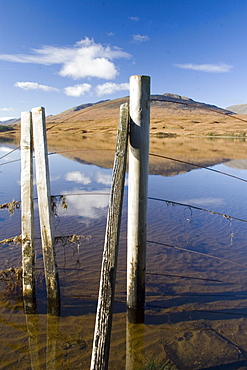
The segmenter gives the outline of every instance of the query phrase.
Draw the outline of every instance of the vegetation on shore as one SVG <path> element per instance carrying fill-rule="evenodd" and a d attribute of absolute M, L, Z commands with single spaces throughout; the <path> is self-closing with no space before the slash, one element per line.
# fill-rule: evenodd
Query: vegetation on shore
<path fill-rule="evenodd" d="M 13 131 L 15 130 L 15 126 L 13 125 L 0 125 L 0 132 L 6 132 Z"/>

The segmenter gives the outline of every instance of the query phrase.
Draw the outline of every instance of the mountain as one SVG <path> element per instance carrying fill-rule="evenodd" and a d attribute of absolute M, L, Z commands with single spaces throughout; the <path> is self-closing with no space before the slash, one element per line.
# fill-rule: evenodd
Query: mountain
<path fill-rule="evenodd" d="M 158 94 L 150 96 L 151 113 L 155 114 L 159 112 L 161 115 L 165 115 L 165 110 L 171 114 L 175 114 L 179 113 L 184 114 L 188 114 L 191 112 L 198 114 L 212 113 L 219 113 L 229 115 L 233 114 L 233 111 L 221 108 L 216 106 L 195 101 L 193 99 L 178 95 L 176 94 L 166 93 L 161 95 Z M 46 116 L 47 123 L 75 122 L 82 119 L 83 120 L 91 121 L 101 117 L 110 119 L 111 118 L 116 117 L 116 110 L 119 110 L 120 105 L 129 101 L 129 96 L 120 98 L 112 100 L 103 100 L 93 103 L 87 103 L 76 106 L 61 112 L 61 113 L 54 115 Z M 20 119 L 12 119 L 14 120 L 5 121 L 1 124 L 9 124 L 20 123 Z"/>
<path fill-rule="evenodd" d="M 216 106 L 196 101 L 190 98 L 174 94 L 167 93 L 151 95 L 150 100 L 150 136 L 160 138 L 183 136 L 205 136 L 210 137 L 220 136 L 247 137 L 247 127 L 243 119 L 237 117 L 237 115 L 228 109 L 224 109 Z M 66 110 L 58 114 L 45 117 L 49 130 L 49 136 L 57 137 L 63 134 L 63 141 L 66 136 L 74 134 L 87 139 L 96 135 L 116 135 L 117 130 L 120 105 L 129 101 L 129 97 L 125 96 L 117 99 L 100 101 L 93 103 L 82 104 Z M 17 135 L 20 129 L 19 124 L 16 130 Z M 21 123 L 18 120 L 17 124 Z"/>
<path fill-rule="evenodd" d="M 150 173 L 157 174 L 173 175 L 182 171 L 186 172 L 191 169 L 191 165 L 185 165 L 182 161 L 197 163 L 203 166 L 209 166 L 238 158 L 236 154 L 236 147 L 245 153 L 245 141 L 247 137 L 247 121 L 233 113 L 229 110 L 195 101 L 189 98 L 174 94 L 167 94 L 159 95 L 151 95 L 150 126 L 150 154 Z M 123 97 L 117 99 L 79 105 L 53 116 L 46 116 L 49 150 L 53 152 L 59 152 L 71 159 L 85 163 L 91 163 L 103 167 L 112 168 L 113 159 L 116 143 L 116 137 L 119 115 L 119 108 L 121 104 L 129 101 L 129 97 Z M 20 125 L 15 129 L 15 133 L 9 133 L 9 137 L 14 137 L 19 143 Z M 154 155 L 161 154 L 165 156 L 175 158 L 180 161 L 174 163 L 168 159 L 160 158 Z M 228 146 L 234 141 L 233 149 Z M 199 148 L 197 138 L 201 138 Z"/>
<path fill-rule="evenodd" d="M 195 101 L 189 98 L 175 94 L 166 93 L 162 95 L 151 95 L 150 98 L 151 108 L 165 108 L 174 110 L 178 111 L 179 110 L 184 111 L 201 109 L 216 112 L 227 114 L 232 114 L 233 112 L 231 110 L 220 108 L 214 105 L 211 105 Z M 59 121 L 64 118 L 69 119 L 70 116 L 73 117 L 75 112 L 80 112 L 89 108 L 94 108 L 97 104 L 97 108 L 109 111 L 113 109 L 119 109 L 120 105 L 129 100 L 129 97 L 117 98 L 119 99 L 101 101 L 94 103 L 90 103 L 84 104 L 77 106 L 53 116 L 49 117 L 49 121 Z M 77 117 L 81 116 L 79 114 Z"/>
<path fill-rule="evenodd" d="M 162 95 L 151 95 L 150 99 L 151 101 L 151 106 L 152 104 L 153 103 L 162 102 L 163 105 L 165 103 L 169 108 L 169 102 L 171 107 L 175 105 L 177 109 L 179 104 L 180 105 L 180 109 L 197 109 L 199 108 L 215 112 L 220 112 L 226 114 L 232 114 L 233 112 L 227 109 L 220 108 L 214 105 L 212 105 L 195 101 L 192 99 L 182 96 L 175 94 L 166 93 Z"/>
<path fill-rule="evenodd" d="M 226 108 L 227 109 L 228 109 L 235 113 L 240 114 L 247 114 L 247 104 L 240 104 L 238 105 L 233 105 Z"/>
<path fill-rule="evenodd" d="M 12 119 L 1 121 L 0 120 L 0 125 L 11 125 L 16 123 L 20 120 L 18 119 L 14 118 Z"/>

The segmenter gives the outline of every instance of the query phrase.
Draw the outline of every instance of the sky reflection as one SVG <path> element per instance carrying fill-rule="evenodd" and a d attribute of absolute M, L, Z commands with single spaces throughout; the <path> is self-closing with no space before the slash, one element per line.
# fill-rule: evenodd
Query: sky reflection
<path fill-rule="evenodd" d="M 90 221 L 104 217 L 106 218 L 109 201 L 109 189 L 105 189 L 101 190 L 101 194 L 97 191 L 88 192 L 84 190 L 82 190 L 75 188 L 69 192 L 65 190 L 61 192 L 66 196 L 66 202 L 68 206 L 66 213 L 67 217 L 71 216 L 75 216 L 79 218 L 79 222 L 89 223 Z"/>

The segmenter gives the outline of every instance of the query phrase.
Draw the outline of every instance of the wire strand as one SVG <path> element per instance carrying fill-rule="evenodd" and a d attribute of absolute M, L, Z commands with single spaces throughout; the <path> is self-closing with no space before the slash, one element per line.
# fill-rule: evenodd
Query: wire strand
<path fill-rule="evenodd" d="M 15 148 L 1 157 L 0 156 L 0 160 L 6 157 L 14 152 L 18 149 L 20 149 L 20 146 L 19 146 Z"/>
<path fill-rule="evenodd" d="M 174 246 L 168 244 L 155 241 L 147 240 L 148 243 L 156 244 L 159 245 L 164 246 L 166 247 L 175 249 L 189 253 L 200 255 L 205 257 L 214 259 L 226 262 L 232 264 L 236 265 L 247 268 L 247 265 L 245 265 L 235 262 L 219 257 L 204 253 L 187 249 L 185 248 Z"/>
<path fill-rule="evenodd" d="M 149 200 L 153 200 L 163 202 L 186 207 L 202 211 L 207 212 L 211 214 L 219 215 L 227 219 L 228 220 L 232 220 L 232 219 L 243 222 L 247 223 L 247 220 L 246 220 L 232 216 L 217 212 L 209 210 L 199 207 L 186 204 L 185 204 L 178 202 L 168 200 L 157 198 L 152 197 L 148 197 Z"/>

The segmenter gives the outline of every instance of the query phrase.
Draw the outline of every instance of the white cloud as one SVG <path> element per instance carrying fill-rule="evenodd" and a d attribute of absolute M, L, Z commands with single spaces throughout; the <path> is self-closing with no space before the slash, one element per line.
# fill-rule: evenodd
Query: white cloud
<path fill-rule="evenodd" d="M 14 117 L 0 117 L 0 122 L 2 122 L 16 118 Z"/>
<path fill-rule="evenodd" d="M 79 97 L 85 94 L 85 93 L 90 91 L 91 87 L 91 85 L 86 83 L 82 84 L 78 84 L 73 86 L 70 86 L 65 88 L 64 91 L 67 96 Z"/>
<path fill-rule="evenodd" d="M 150 40 L 150 39 L 147 35 L 143 35 L 137 34 L 136 35 L 132 35 L 132 38 L 133 42 L 145 42 Z"/>
<path fill-rule="evenodd" d="M 12 108 L 0 108 L 0 111 L 11 111 L 14 109 Z"/>
<path fill-rule="evenodd" d="M 115 78 L 118 73 L 116 67 L 112 61 L 113 59 L 124 58 L 129 58 L 132 56 L 116 47 L 105 46 L 95 43 L 93 39 L 86 38 L 78 42 L 73 47 L 63 47 L 45 46 L 39 49 L 33 49 L 31 54 L 18 54 L 14 55 L 6 54 L 0 54 L 0 60 L 3 60 L 11 62 L 24 63 L 31 63 L 47 65 L 57 64 L 61 64 L 62 68 L 60 69 L 59 74 L 64 77 L 70 77 L 74 79 L 78 79 L 88 77 L 94 77 L 108 79 Z"/>
<path fill-rule="evenodd" d="M 224 64 L 226 63 L 210 64 L 195 64 L 190 63 L 186 64 L 175 64 L 173 65 L 179 68 L 193 70 L 205 72 L 218 73 L 222 73 L 229 72 L 233 67 L 232 65 Z"/>
<path fill-rule="evenodd" d="M 16 118 L 17 117 L 3 116 L 5 117 L 0 117 L 0 122 L 2 122 Z M 11 111 L 14 109 L 12 108 L 0 108 L 0 111 L 7 112 Z"/>
<path fill-rule="evenodd" d="M 139 21 L 139 17 L 129 17 L 130 20 L 135 21 Z"/>
<path fill-rule="evenodd" d="M 97 85 L 95 89 L 98 96 L 109 94 L 112 94 L 118 91 L 130 90 L 129 89 L 129 83 L 124 83 L 118 84 L 110 82 L 108 82 L 106 83 L 101 85 Z"/>
<path fill-rule="evenodd" d="M 61 176 L 59 175 L 55 176 L 50 176 L 50 181 L 52 182 L 56 182 L 54 181 L 60 180 Z"/>
<path fill-rule="evenodd" d="M 65 179 L 68 181 L 69 181 L 82 184 L 85 185 L 87 185 L 92 182 L 91 181 L 89 177 L 86 176 L 82 173 L 78 171 L 73 171 L 75 172 L 69 172 L 65 175 Z"/>
<path fill-rule="evenodd" d="M 45 85 L 40 84 L 33 82 L 17 82 L 13 85 L 16 87 L 23 88 L 21 89 L 28 90 L 41 90 L 46 92 L 57 91 L 57 92 L 60 91 L 56 88 Z"/>

